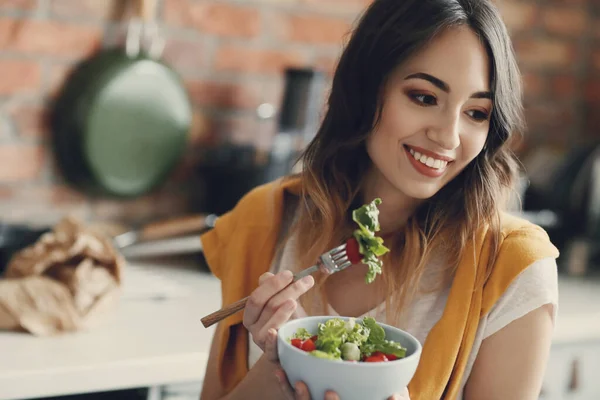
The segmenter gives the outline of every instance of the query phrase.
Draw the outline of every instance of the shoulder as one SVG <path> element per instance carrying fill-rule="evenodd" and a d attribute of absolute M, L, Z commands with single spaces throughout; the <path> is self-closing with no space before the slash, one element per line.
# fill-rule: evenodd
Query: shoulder
<path fill-rule="evenodd" d="M 500 225 L 501 236 L 500 255 L 509 255 L 513 258 L 518 258 L 523 260 L 528 265 L 542 258 L 547 258 L 551 257 L 556 258 L 559 256 L 559 251 L 552 243 L 546 231 L 541 227 L 513 214 L 505 213 L 501 213 L 501 227 Z"/>
<path fill-rule="evenodd" d="M 553 307 L 551 315 L 553 322 L 556 318 L 558 303 L 558 277 L 556 261 L 554 258 L 543 258 L 530 265 L 516 278 L 513 281 L 489 311 L 487 325 L 485 329 L 486 333 L 484 338 L 493 334 L 511 322 L 544 305 L 549 304 Z"/>
<path fill-rule="evenodd" d="M 511 235 L 516 236 L 522 235 L 540 237 L 549 240 L 547 233 L 544 229 L 520 216 L 506 212 L 500 212 L 501 232 L 504 237 Z"/>
<path fill-rule="evenodd" d="M 511 284 L 529 267 L 540 260 L 550 260 L 539 264 L 539 269 L 535 269 L 540 273 L 544 273 L 544 269 L 555 269 L 557 264 L 553 261 L 559 256 L 559 251 L 552 243 L 546 231 L 542 228 L 520 217 L 504 213 L 501 217 L 501 236 L 497 256 L 490 274 L 485 283 L 483 304 L 484 312 L 487 312 L 506 291 Z M 552 270 L 547 273 L 552 274 Z"/>

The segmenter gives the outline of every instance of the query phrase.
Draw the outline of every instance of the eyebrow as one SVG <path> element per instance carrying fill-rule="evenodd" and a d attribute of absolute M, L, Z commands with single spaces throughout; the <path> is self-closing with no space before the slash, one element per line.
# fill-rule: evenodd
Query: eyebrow
<path fill-rule="evenodd" d="M 404 80 L 419 79 L 426 80 L 446 93 L 450 93 L 450 89 L 449 85 L 445 82 L 436 77 L 426 73 L 420 72 L 409 75 Z M 476 99 L 486 99 L 493 100 L 493 94 L 488 91 L 481 91 L 473 94 L 469 97 Z"/>

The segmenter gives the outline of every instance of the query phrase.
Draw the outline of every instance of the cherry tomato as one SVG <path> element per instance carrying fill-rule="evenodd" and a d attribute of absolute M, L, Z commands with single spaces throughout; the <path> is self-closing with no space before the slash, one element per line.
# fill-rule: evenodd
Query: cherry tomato
<path fill-rule="evenodd" d="M 310 339 L 308 339 L 304 341 L 301 346 L 301 349 L 307 352 L 309 352 L 315 350 L 316 350 L 316 346 L 314 342 Z"/>
<path fill-rule="evenodd" d="M 386 358 L 390 361 L 397 360 L 398 358 L 398 357 L 392 354 L 385 354 Z"/>
<path fill-rule="evenodd" d="M 302 341 L 303 340 L 299 339 L 296 338 L 291 340 L 291 344 L 295 347 L 299 349 L 301 349 Z"/>
<path fill-rule="evenodd" d="M 356 264 L 360 263 L 363 257 L 362 256 L 359 251 L 359 245 L 357 241 L 354 237 L 352 237 L 346 241 L 346 252 L 349 260 L 352 264 Z"/>
<path fill-rule="evenodd" d="M 318 335 L 315 335 L 311 337 L 310 340 L 311 340 L 316 343 L 318 339 Z"/>
<path fill-rule="evenodd" d="M 370 356 L 366 358 L 365 362 L 384 362 L 388 361 L 387 357 L 384 354 L 377 352 L 375 353 L 374 353 Z M 375 356 L 376 353 L 380 353 L 376 355 Z"/>

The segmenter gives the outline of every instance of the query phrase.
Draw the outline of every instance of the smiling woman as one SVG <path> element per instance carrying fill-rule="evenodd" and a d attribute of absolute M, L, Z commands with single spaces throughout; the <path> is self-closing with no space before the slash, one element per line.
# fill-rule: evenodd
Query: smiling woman
<path fill-rule="evenodd" d="M 364 13 L 343 53 L 334 76 L 328 107 L 319 131 L 306 150 L 301 174 L 257 188 L 240 201 L 237 207 L 218 221 L 215 229 L 201 237 L 212 272 L 222 279 L 225 304 L 250 295 L 244 314 L 220 322 L 214 341 L 202 399 L 281 398 L 308 399 L 306 386 L 298 382 L 293 390 L 278 366 L 274 340 L 277 331 L 287 320 L 310 315 L 366 317 L 407 330 L 424 345 L 417 371 L 408 387 L 411 399 L 537 399 L 548 354 L 557 305 L 556 249 L 541 228 L 507 214 L 503 209 L 516 181 L 517 163 L 509 148 L 510 137 L 522 128 L 521 87 L 519 73 L 506 29 L 492 0 L 375 0 Z M 367 265 L 358 264 L 330 276 L 315 275 L 293 283 L 291 272 L 311 266 L 320 254 L 340 244 L 353 232 L 352 210 L 376 198 L 382 198 L 379 208 L 380 233 L 391 251 L 383 256 L 383 272 L 372 284 L 364 281 Z"/>

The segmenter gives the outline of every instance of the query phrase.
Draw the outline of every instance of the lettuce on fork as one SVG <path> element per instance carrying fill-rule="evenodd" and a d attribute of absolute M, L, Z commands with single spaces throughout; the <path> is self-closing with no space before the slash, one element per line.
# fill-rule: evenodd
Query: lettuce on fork
<path fill-rule="evenodd" d="M 379 218 L 379 211 L 377 207 L 383 201 L 379 198 L 376 198 L 369 203 L 364 205 L 357 209 L 353 210 L 352 215 L 353 220 L 358 224 L 358 228 L 353 232 L 353 236 L 358 243 L 360 253 L 363 257 L 361 261 L 370 268 L 365 279 L 368 284 L 372 283 L 375 279 L 377 275 L 382 273 L 382 268 L 383 262 L 378 258 L 390 251 L 387 247 L 383 245 L 383 239 L 374 235 L 380 230 Z"/>

